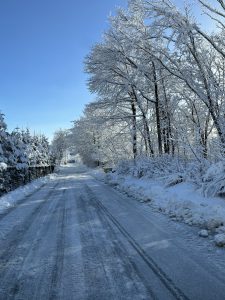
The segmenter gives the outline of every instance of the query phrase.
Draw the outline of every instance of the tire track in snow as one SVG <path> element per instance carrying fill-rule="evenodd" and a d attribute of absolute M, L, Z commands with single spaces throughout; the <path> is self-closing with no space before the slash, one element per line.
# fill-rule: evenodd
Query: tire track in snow
<path fill-rule="evenodd" d="M 60 206 L 60 202 L 55 203 L 55 201 L 51 201 L 49 206 L 47 209 L 47 213 L 44 217 L 37 231 L 35 238 L 31 243 L 28 248 L 24 249 L 27 250 L 23 252 L 23 260 L 19 268 L 20 272 L 18 273 L 14 270 L 13 277 L 9 273 L 10 280 L 7 281 L 10 283 L 15 276 L 15 282 L 13 282 L 13 286 L 10 290 L 10 295 L 13 299 L 17 296 L 19 296 L 19 299 L 34 299 L 36 296 L 38 299 L 38 295 L 36 295 L 36 290 L 40 290 L 35 288 L 41 280 L 40 276 L 35 279 L 35 284 L 32 290 L 32 284 L 34 284 L 34 280 L 29 284 L 29 288 L 27 290 L 27 282 L 25 286 L 25 290 L 23 289 L 23 285 L 26 281 L 26 277 L 29 270 L 32 266 L 32 262 L 34 257 L 38 256 L 38 252 L 40 247 L 40 243 L 44 238 L 47 234 L 49 229 L 52 224 L 52 216 L 56 213 Z M 28 297 L 27 292 L 30 292 Z M 17 266 L 18 269 L 18 263 Z"/>
<path fill-rule="evenodd" d="M 85 280 L 84 299 L 132 299 L 145 300 L 143 299 L 160 300 L 153 292 L 149 284 L 143 277 L 132 260 L 128 257 L 124 243 L 118 240 L 118 230 L 115 231 L 115 227 L 104 213 L 101 212 L 95 202 L 85 192 L 86 196 L 83 192 L 78 199 L 77 204 L 80 236 L 82 247 L 82 256 L 84 279 Z"/>
<path fill-rule="evenodd" d="M 54 269 L 52 271 L 52 276 L 50 286 L 50 295 L 49 299 L 52 300 L 59 298 L 58 292 L 57 288 L 61 281 L 62 271 L 63 271 L 64 257 L 65 232 L 65 228 L 66 210 L 66 197 L 64 197 L 66 192 L 64 188 L 62 197 L 64 198 L 62 202 L 63 202 L 63 206 L 61 207 L 62 211 L 60 211 L 60 216 L 58 222 L 58 228 L 56 246 L 56 256 Z"/>
<path fill-rule="evenodd" d="M 167 275 L 157 264 L 145 251 L 138 243 L 126 230 L 116 219 L 102 203 L 103 202 L 99 201 L 88 185 L 85 185 L 85 188 L 88 194 L 91 198 L 96 204 L 100 210 L 102 210 L 117 228 L 130 244 L 142 258 L 148 266 L 154 273 L 177 300 L 189 300 L 189 299 L 174 283 Z"/>
<path fill-rule="evenodd" d="M 137 268 L 134 262 L 127 256 L 127 252 L 122 242 L 118 240 L 118 237 L 115 231 L 115 227 L 103 211 L 98 209 L 98 206 L 94 205 L 93 201 L 91 202 L 92 199 L 89 199 L 89 206 L 93 206 L 98 217 L 101 223 L 102 227 L 106 228 L 107 234 L 106 239 L 110 241 L 111 245 L 110 246 L 110 256 L 112 256 L 119 259 L 123 271 L 121 274 L 116 270 L 111 274 L 113 279 L 116 283 L 115 289 L 117 289 L 118 285 L 120 286 L 121 290 L 125 292 L 126 286 L 121 286 L 128 281 L 132 282 L 132 295 L 133 299 L 142 299 L 146 299 L 146 292 L 150 300 L 160 300 L 153 291 L 152 288 Z M 121 292 L 119 292 L 116 299 L 121 298 Z M 102 243 L 102 249 L 104 249 L 104 243 Z M 125 294 L 122 295 L 125 297 Z M 145 289 L 143 292 L 143 288 Z"/>
<path fill-rule="evenodd" d="M 82 248 L 81 252 L 82 256 L 83 271 L 85 284 L 84 295 L 84 299 L 113 299 L 112 291 L 109 287 L 109 279 L 107 275 L 107 271 L 103 262 L 103 257 L 104 253 L 103 249 L 104 245 L 104 241 L 100 245 L 100 235 L 96 242 L 96 231 L 100 228 L 95 224 L 95 217 L 92 213 L 90 203 L 80 195 L 77 202 L 78 215 L 79 225 L 79 232 Z M 101 230 L 102 232 L 102 225 Z"/>
<path fill-rule="evenodd" d="M 42 208 L 49 202 L 45 200 L 47 200 L 50 198 L 55 191 L 55 189 L 59 184 L 60 183 L 56 183 L 53 188 L 49 191 L 43 200 L 36 206 L 29 216 L 8 234 L 5 240 L 5 242 L 1 247 L 5 249 L 0 253 L 0 267 L 1 265 L 0 282 L 4 276 L 4 271 L 7 267 L 10 262 L 10 258 L 13 257 L 25 234 L 27 233 L 31 226 L 33 222 L 35 222 L 37 217 Z"/>

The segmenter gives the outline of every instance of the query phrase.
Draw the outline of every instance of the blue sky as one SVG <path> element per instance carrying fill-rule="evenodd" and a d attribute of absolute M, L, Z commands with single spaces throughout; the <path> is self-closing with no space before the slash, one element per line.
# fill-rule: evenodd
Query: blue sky
<path fill-rule="evenodd" d="M 69 127 L 72 121 L 81 114 L 85 104 L 93 98 L 89 93 L 85 85 L 86 76 L 83 72 L 83 60 L 93 44 L 101 39 L 102 31 L 107 28 L 107 17 L 116 5 L 126 5 L 126 0 L 37 0 L 2 0 L 0 4 L 0 93 L 0 109 L 4 113 L 10 131 L 17 126 L 22 127 L 29 127 L 37 132 L 42 132 L 49 136 L 57 129 Z"/>
<path fill-rule="evenodd" d="M 11 130 L 17 126 L 24 128 L 28 127 L 33 131 L 45 133 L 50 139 L 57 128 L 69 128 L 72 120 L 78 118 L 82 113 L 85 103 L 89 102 L 94 98 L 89 93 L 86 87 L 86 76 L 83 72 L 83 60 L 93 44 L 101 40 L 102 33 L 107 27 L 107 16 L 112 12 L 116 6 L 126 6 L 126 0 L 1 0 L 0 6 L 0 109 L 5 115 L 9 130 Z"/>

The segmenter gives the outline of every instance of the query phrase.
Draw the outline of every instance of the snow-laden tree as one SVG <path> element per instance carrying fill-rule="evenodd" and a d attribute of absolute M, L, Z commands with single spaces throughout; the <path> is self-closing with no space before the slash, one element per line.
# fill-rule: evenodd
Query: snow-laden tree
<path fill-rule="evenodd" d="M 7 142 L 7 135 L 6 131 L 7 127 L 5 122 L 4 119 L 4 113 L 3 115 L 0 111 L 0 190 L 3 189 L 3 186 L 5 182 L 6 178 L 5 177 L 7 176 L 2 176 L 4 171 L 7 169 L 7 159 L 5 151 L 5 149 Z"/>
<path fill-rule="evenodd" d="M 136 9 L 131 1 L 129 11 L 126 13 L 120 10 L 117 16 L 113 18 L 113 23 L 114 28 L 119 29 L 120 39 L 124 40 L 127 49 L 132 49 L 132 51 L 125 53 L 126 62 L 133 71 L 133 91 L 136 103 L 143 117 L 144 131 L 149 141 L 151 140 L 149 132 L 149 123 L 147 120 L 153 109 L 154 116 L 151 122 L 156 129 L 157 142 L 158 146 L 157 152 L 160 154 L 173 152 L 172 134 L 172 127 L 171 123 L 172 119 L 173 105 L 171 101 L 172 97 L 170 87 L 173 83 L 173 77 L 160 65 L 151 52 L 152 48 L 152 42 L 150 38 L 150 34 L 148 28 L 145 23 L 145 16 L 141 8 Z M 149 146 L 151 154 L 154 154 L 150 141 Z"/>
<path fill-rule="evenodd" d="M 217 0 L 216 6 L 208 5 L 205 0 L 199 0 L 205 11 L 212 20 L 217 15 L 214 21 L 219 27 L 214 33 L 205 31 L 196 21 L 188 7 L 182 11 L 178 9 L 168 0 L 149 1 L 145 0 L 129 0 L 127 11 L 119 8 L 115 16 L 110 17 L 110 27 L 105 33 L 101 42 L 93 46 L 85 61 L 86 72 L 90 75 L 88 85 L 91 92 L 97 94 L 96 100 L 88 105 L 81 119 L 76 121 L 70 133 L 71 138 L 77 150 L 83 157 L 83 161 L 89 164 L 115 163 L 120 159 L 143 156 L 153 157 L 165 155 L 180 156 L 185 160 L 194 160 L 201 165 L 207 164 L 205 159 L 216 160 L 224 156 L 225 129 L 224 125 L 225 107 L 225 90 L 224 31 L 220 22 L 223 17 L 223 1 Z"/>
<path fill-rule="evenodd" d="M 206 15 L 208 15 L 217 27 L 219 30 L 215 35 L 215 33 L 210 35 L 199 27 L 200 26 L 195 26 L 198 33 L 202 35 L 207 42 L 225 59 L 225 4 L 224 0 L 214 0 L 209 2 L 204 0 L 198 0 L 201 5 L 202 5 L 203 11 Z"/>
<path fill-rule="evenodd" d="M 60 164 L 63 158 L 65 152 L 68 147 L 69 143 L 67 138 L 68 134 L 67 130 L 63 130 L 61 129 L 57 131 L 56 131 L 54 135 L 53 140 L 51 144 L 51 152 L 53 160 L 57 163 Z"/>
<path fill-rule="evenodd" d="M 101 165 L 108 166 L 106 165 L 116 164 L 119 159 L 124 158 L 132 158 L 133 154 L 132 148 L 132 144 L 129 118 L 122 121 L 121 118 L 121 111 L 117 117 L 115 110 L 113 116 L 110 107 L 105 103 L 97 101 L 86 106 L 83 116 L 75 122 L 70 134 L 71 138 L 70 139 L 75 147 L 76 150 L 80 155 L 84 163 L 90 166 L 97 166 Z M 107 110 L 109 109 L 111 113 Z"/>
<path fill-rule="evenodd" d="M 8 165 L 17 169 L 26 169 L 30 166 L 41 166 L 50 164 L 50 151 L 49 144 L 47 138 L 43 135 L 38 136 L 36 135 L 32 136 L 27 128 L 26 132 L 17 128 L 10 133 L 7 131 L 7 127 L 4 121 L 4 115 L 0 113 L 0 161 Z"/>
<path fill-rule="evenodd" d="M 9 157 L 8 156 L 8 160 L 11 166 L 15 166 L 18 169 L 24 169 L 28 168 L 29 164 L 29 159 L 26 152 L 27 145 L 23 139 L 23 135 L 19 129 L 20 128 L 16 128 L 11 134 L 9 138 L 12 151 Z"/>
<path fill-rule="evenodd" d="M 25 131 L 18 128 L 14 129 L 11 133 L 8 132 L 6 124 L 4 120 L 4 115 L 0 113 L 0 194 L 11 190 L 31 180 L 31 179 L 46 173 L 42 170 L 38 168 L 39 172 L 37 170 L 33 170 L 33 167 L 48 166 L 51 164 L 50 157 L 51 153 L 50 152 L 49 145 L 46 137 L 42 135 L 40 136 L 32 136 L 28 129 Z"/>
<path fill-rule="evenodd" d="M 148 19 L 151 24 L 149 34 L 152 44 L 151 52 L 155 59 L 172 75 L 185 84 L 196 97 L 206 106 L 213 121 L 222 144 L 224 145 L 225 141 L 224 116 L 224 59 L 223 54 L 212 46 L 204 36 L 199 31 L 198 26 L 187 9 L 186 14 L 181 12 L 169 1 L 138 1 L 137 5 L 142 5 Z M 223 34 L 221 31 L 218 36 Z"/>
<path fill-rule="evenodd" d="M 5 122 L 4 119 L 4 114 L 0 113 L 0 163 L 2 164 L 2 168 L 4 163 L 4 166 L 7 162 L 7 159 L 4 151 L 6 146 L 7 140 L 7 135 L 6 131 L 7 127 Z"/>

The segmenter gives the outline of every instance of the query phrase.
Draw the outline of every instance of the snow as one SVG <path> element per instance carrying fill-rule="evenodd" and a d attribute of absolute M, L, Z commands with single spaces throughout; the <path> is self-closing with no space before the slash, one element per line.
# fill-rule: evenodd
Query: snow
<path fill-rule="evenodd" d="M 182 182 L 173 186 L 165 184 L 165 180 L 156 179 L 136 178 L 126 175 L 119 175 L 115 173 L 105 175 L 105 182 L 125 193 L 136 198 L 142 202 L 146 202 L 157 210 L 167 215 L 174 220 L 183 222 L 189 225 L 194 225 L 206 230 L 213 234 L 225 225 L 225 202 L 223 198 L 215 197 L 205 197 L 201 192 L 198 186 L 192 183 Z"/>
<path fill-rule="evenodd" d="M 198 229 L 173 222 L 164 215 L 136 201 L 132 197 L 128 197 L 89 175 L 89 171 L 102 179 L 102 172 L 96 171 L 92 172 L 84 167 L 78 166 L 65 165 L 58 168 L 60 173 L 46 177 L 46 185 L 35 193 L 29 184 L 25 187 L 32 193 L 30 197 L 21 197 L 22 201 L 0 219 L 1 229 L 0 233 L 1 247 L 0 251 L 1 265 L 0 279 L 1 285 L 0 289 L 1 299 L 6 299 L 10 296 L 19 299 L 121 299 L 212 299 L 225 299 L 224 265 L 225 257 L 225 252 L 222 248 L 215 251 L 214 242 L 209 249 L 207 239 L 200 239 L 196 233 Z M 16 197 L 21 188 L 7 195 Z"/>
<path fill-rule="evenodd" d="M 218 236 L 225 235 L 225 203 L 224 199 L 217 197 L 204 197 L 194 184 L 184 182 L 171 186 L 165 185 L 165 181 L 153 179 L 135 178 L 131 176 L 120 175 L 113 173 L 105 174 L 100 168 L 98 169 L 92 170 L 82 165 L 71 164 L 58 167 L 57 171 L 61 172 L 63 170 L 72 168 L 76 168 L 76 173 L 80 174 L 85 173 L 99 180 L 104 181 L 119 190 L 130 196 L 137 198 L 141 203 L 145 203 L 158 211 L 168 215 L 172 220 L 181 221 L 189 225 L 196 225 L 202 229 L 198 233 L 200 237 L 207 237 L 212 234 L 217 234 Z M 52 174 L 36 180 L 5 195 L 0 198 L 0 213 L 12 206 L 15 206 L 18 201 L 26 196 L 31 194 L 41 187 L 43 185 L 54 179 L 59 175 L 56 174 Z"/>
<path fill-rule="evenodd" d="M 224 196 L 225 194 L 225 163 L 224 161 L 220 161 L 210 166 L 207 171 L 203 178 L 203 185 L 202 189 L 205 196 L 216 196 L 214 195 Z"/>
<path fill-rule="evenodd" d="M 204 230 L 199 231 L 199 236 L 202 237 L 208 237 L 209 235 L 208 231 L 203 229 Z"/>
<path fill-rule="evenodd" d="M 225 246 L 225 234 L 217 234 L 216 236 L 215 234 L 214 241 L 215 239 L 215 244 L 220 247 L 221 247 Z"/>
<path fill-rule="evenodd" d="M 224 174 L 225 170 L 225 163 L 222 161 L 219 162 L 214 164 L 209 167 L 204 177 L 205 181 L 211 180 L 222 173 Z"/>
<path fill-rule="evenodd" d="M 54 179 L 57 177 L 57 174 L 51 174 L 44 177 L 40 178 L 39 178 L 29 183 L 24 186 L 20 187 L 15 190 L 12 191 L 1 197 L 0 198 L 0 213 L 2 213 L 9 208 L 16 205 L 17 202 L 27 196 L 33 193 L 45 184 Z"/>
<path fill-rule="evenodd" d="M 103 170 L 102 168 L 98 168 L 94 169 L 87 169 L 87 173 L 93 177 L 99 180 L 104 181 L 105 179 L 106 174 Z"/>
<path fill-rule="evenodd" d="M 7 168 L 7 164 L 2 162 L 0 164 L 0 171 L 6 170 Z"/>

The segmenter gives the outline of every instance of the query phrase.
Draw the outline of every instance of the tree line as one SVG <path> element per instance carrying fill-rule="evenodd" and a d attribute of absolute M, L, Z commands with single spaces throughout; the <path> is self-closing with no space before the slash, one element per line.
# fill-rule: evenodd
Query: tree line
<path fill-rule="evenodd" d="M 77 152 L 81 155 L 84 162 L 90 165 L 115 163 L 124 158 L 135 159 L 140 156 L 157 157 L 165 154 L 173 156 L 180 156 L 198 161 L 209 160 L 215 161 L 224 157 L 225 145 L 225 28 L 225 2 L 221 0 L 213 0 L 213 5 L 203 0 L 198 0 L 202 10 L 215 26 L 214 32 L 208 32 L 201 26 L 193 15 L 191 7 L 187 5 L 183 10 L 179 10 L 175 5 L 168 0 L 149 1 L 145 0 L 129 0 L 127 9 L 118 9 L 115 16 L 110 17 L 110 28 L 105 32 L 101 42 L 94 45 L 85 60 L 85 71 L 89 74 L 88 86 L 91 92 L 96 95 L 96 99 L 86 106 L 83 116 L 75 121 L 69 135 L 69 142 L 76 145 Z"/>
<path fill-rule="evenodd" d="M 4 120 L 4 115 L 0 112 L 0 169 L 5 169 L 8 167 L 13 167 L 18 170 L 22 170 L 26 169 L 31 166 L 33 167 L 40 166 L 47 166 L 53 163 L 53 157 L 50 150 L 50 146 L 47 138 L 43 135 L 31 135 L 29 129 L 25 130 L 21 130 L 17 128 L 10 133 L 7 130 L 7 126 Z"/>

